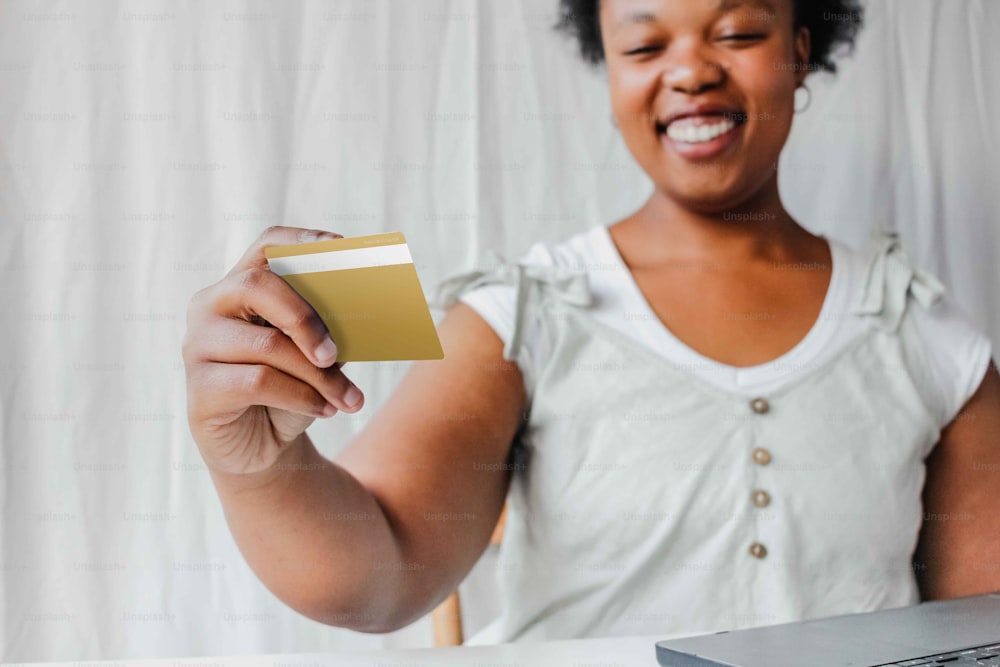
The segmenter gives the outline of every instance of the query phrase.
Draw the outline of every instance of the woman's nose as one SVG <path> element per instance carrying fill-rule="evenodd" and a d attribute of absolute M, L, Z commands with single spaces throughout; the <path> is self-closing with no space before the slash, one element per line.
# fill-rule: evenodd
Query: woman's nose
<path fill-rule="evenodd" d="M 725 80 L 725 72 L 720 63 L 702 53 L 696 44 L 688 47 L 677 48 L 674 53 L 665 61 L 664 70 L 661 76 L 662 84 L 672 90 L 689 94 L 695 94 L 718 86 Z"/>

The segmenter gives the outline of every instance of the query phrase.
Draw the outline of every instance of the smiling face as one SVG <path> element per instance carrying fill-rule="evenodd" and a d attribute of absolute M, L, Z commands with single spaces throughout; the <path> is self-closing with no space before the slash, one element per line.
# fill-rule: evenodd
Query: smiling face
<path fill-rule="evenodd" d="M 795 28 L 793 0 L 601 0 L 600 19 L 613 112 L 626 145 L 660 191 L 686 209 L 708 214 L 734 209 L 751 199 L 775 174 L 775 166 L 791 127 L 796 89 L 806 77 L 809 52 L 809 29 Z"/>

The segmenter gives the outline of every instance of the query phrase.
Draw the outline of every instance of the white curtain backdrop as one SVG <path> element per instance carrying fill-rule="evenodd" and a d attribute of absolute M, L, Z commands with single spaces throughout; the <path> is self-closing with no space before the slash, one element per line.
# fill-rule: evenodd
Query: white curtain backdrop
<path fill-rule="evenodd" d="M 351 236 L 399 229 L 406 234 L 425 291 L 444 276 L 483 261 L 489 247 L 516 258 L 535 240 L 557 240 L 628 214 L 644 200 L 651 187 L 613 130 L 604 76 L 577 61 L 573 44 L 552 32 L 556 0 L 79 0 L 0 0 L 0 615 L 0 660 L 13 661 L 219 655 L 430 645 L 429 620 L 388 636 L 359 634 L 315 623 L 284 607 L 254 578 L 229 535 L 216 495 L 187 427 L 180 346 L 189 296 L 221 277 L 265 226 L 277 224 L 325 228 Z M 998 199 L 1000 3 L 990 0 L 871 0 L 861 43 L 838 77 L 814 76 L 812 106 L 798 118 L 780 166 L 782 190 L 791 212 L 810 228 L 859 246 L 875 224 L 896 226 L 912 256 L 943 279 L 962 307 L 1000 343 L 1000 203 Z M 391 392 L 409 364 L 357 364 L 345 368 L 368 395 L 364 411 L 316 424 L 310 432 L 321 451 L 333 457 Z M 470 633 L 494 614 L 489 553 L 462 589 Z"/>

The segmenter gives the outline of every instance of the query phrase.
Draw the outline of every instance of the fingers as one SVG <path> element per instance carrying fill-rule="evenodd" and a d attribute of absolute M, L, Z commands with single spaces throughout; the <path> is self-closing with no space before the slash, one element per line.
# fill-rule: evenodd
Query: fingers
<path fill-rule="evenodd" d="M 318 391 L 304 382 L 270 366 L 258 364 L 203 363 L 198 366 L 198 380 L 193 386 L 197 388 L 196 395 L 189 396 L 190 415 L 195 422 L 226 419 L 228 414 L 234 420 L 251 406 L 259 405 L 269 406 L 312 417 L 327 417 L 337 412 Z"/>
<path fill-rule="evenodd" d="M 354 413 L 363 406 L 363 394 L 340 369 L 342 364 L 336 362 L 331 368 L 320 368 L 303 355 L 296 343 L 279 329 L 260 326 L 234 319 L 216 318 L 203 328 L 199 353 L 207 361 L 231 364 L 253 365 L 266 364 L 309 386 L 326 401 L 345 412 Z M 362 399 L 353 404 L 349 404 L 354 395 L 347 396 L 353 390 Z"/>
<path fill-rule="evenodd" d="M 249 269 L 267 267 L 267 260 L 264 254 L 264 248 L 271 246 L 289 245 L 330 239 L 343 238 L 343 235 L 333 232 L 303 228 L 280 226 L 272 226 L 265 230 L 244 254 L 229 273 L 240 273 Z"/>
<path fill-rule="evenodd" d="M 200 291 L 192 298 L 188 311 L 188 330 L 182 348 L 189 375 L 189 394 L 196 397 L 189 402 L 189 411 L 217 423 L 238 418 L 249 406 L 262 405 L 313 417 L 328 416 L 338 411 L 355 412 L 363 406 L 363 393 L 340 371 L 341 363 L 336 363 L 336 348 L 322 320 L 310 305 L 281 278 L 270 271 L 264 252 L 265 247 L 343 237 L 337 233 L 290 227 L 271 227 L 259 237 L 222 281 Z"/>
<path fill-rule="evenodd" d="M 250 322 L 254 316 L 259 316 L 294 342 L 304 356 L 317 366 L 327 367 L 334 363 L 336 356 L 336 345 L 330 338 L 325 325 L 313 308 L 282 279 L 265 268 L 253 268 L 241 273 L 231 274 L 211 288 L 208 297 L 214 315 L 227 318 L 235 318 Z M 269 327 L 258 327 L 265 330 Z"/>

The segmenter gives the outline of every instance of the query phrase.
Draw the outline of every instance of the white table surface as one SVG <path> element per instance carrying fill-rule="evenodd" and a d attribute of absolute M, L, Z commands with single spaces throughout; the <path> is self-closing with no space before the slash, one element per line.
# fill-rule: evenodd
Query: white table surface
<path fill-rule="evenodd" d="M 388 651 L 280 654 L 248 656 L 217 656 L 138 660 L 118 660 L 30 663 L 33 667 L 84 667 L 89 665 L 104 667 L 315 667 L 433 667 L 440 666 L 487 667 L 657 667 L 654 644 L 665 636 L 638 637 L 566 640 L 547 642 L 522 642 L 489 646 L 416 649 Z"/>

